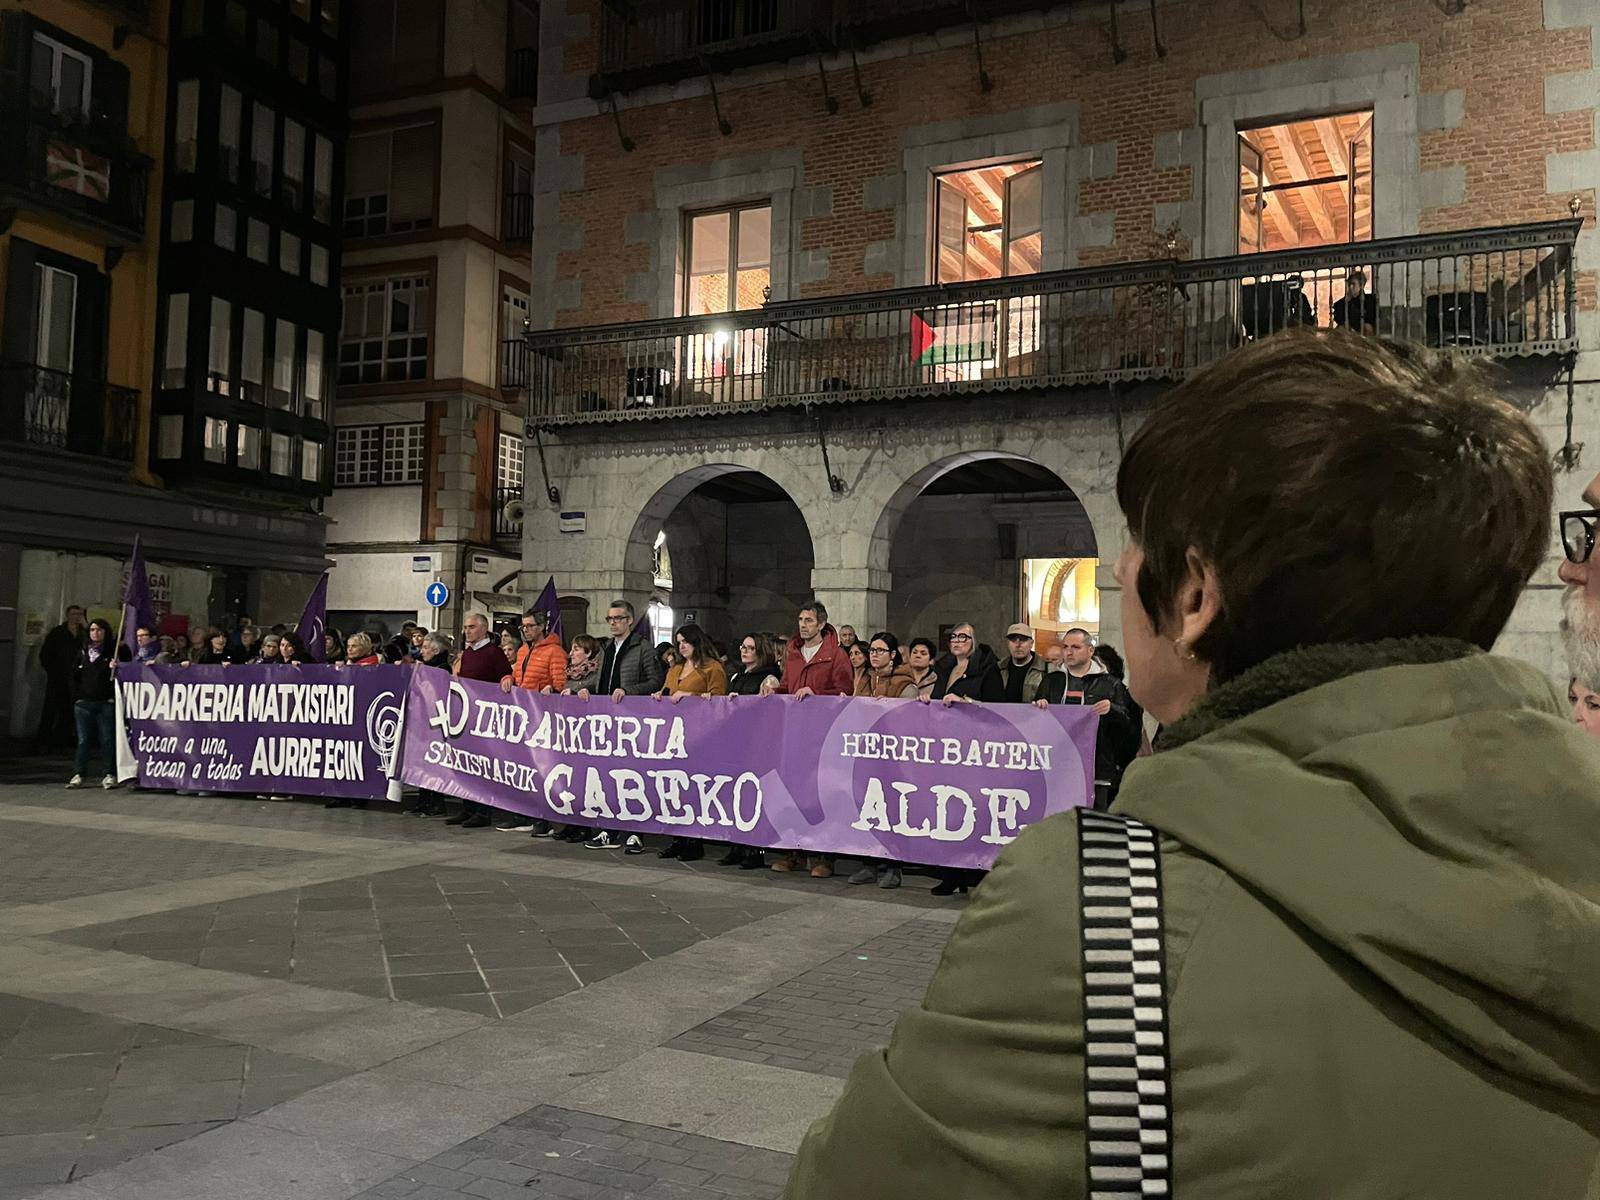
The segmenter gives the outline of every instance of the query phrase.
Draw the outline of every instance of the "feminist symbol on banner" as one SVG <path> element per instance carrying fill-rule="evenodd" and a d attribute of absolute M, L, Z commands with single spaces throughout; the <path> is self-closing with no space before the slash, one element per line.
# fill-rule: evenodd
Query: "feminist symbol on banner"
<path fill-rule="evenodd" d="M 385 691 L 375 698 L 369 706 L 366 716 L 366 731 L 368 743 L 382 762 L 383 769 L 387 772 L 390 768 L 401 725 L 401 707 L 393 691 Z"/>

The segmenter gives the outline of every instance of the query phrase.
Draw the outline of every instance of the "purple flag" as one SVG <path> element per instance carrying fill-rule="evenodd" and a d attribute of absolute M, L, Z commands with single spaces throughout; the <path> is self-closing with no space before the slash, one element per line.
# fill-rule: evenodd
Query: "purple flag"
<path fill-rule="evenodd" d="M 123 598 L 122 612 L 123 642 L 134 660 L 138 659 L 137 629 L 142 625 L 147 626 L 154 632 L 154 610 L 149 593 L 147 570 L 142 556 L 139 537 L 136 536 Z"/>
<path fill-rule="evenodd" d="M 638 618 L 632 630 L 632 635 L 637 635 L 649 647 L 652 643 L 652 629 L 650 621 L 650 613 L 648 609 Z"/>
<path fill-rule="evenodd" d="M 326 627 L 326 608 L 328 584 L 328 573 L 324 571 L 309 597 L 296 629 L 296 633 L 311 661 L 321 663 L 325 658 L 324 634 Z"/>
<path fill-rule="evenodd" d="M 547 631 L 553 633 L 564 643 L 560 607 L 554 579 L 551 575 L 533 607 L 546 613 L 549 621 Z"/>

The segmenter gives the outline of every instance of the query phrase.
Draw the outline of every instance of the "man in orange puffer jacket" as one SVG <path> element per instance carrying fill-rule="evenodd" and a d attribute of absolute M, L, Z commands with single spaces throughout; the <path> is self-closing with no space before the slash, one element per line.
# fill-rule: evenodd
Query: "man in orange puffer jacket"
<path fill-rule="evenodd" d="M 532 609 L 525 614 L 521 622 L 522 645 L 518 649 L 510 671 L 500 682 L 502 691 L 509 693 L 513 687 L 548 693 L 558 691 L 565 687 L 567 658 L 558 636 L 549 630 L 549 616 L 541 610 Z"/>

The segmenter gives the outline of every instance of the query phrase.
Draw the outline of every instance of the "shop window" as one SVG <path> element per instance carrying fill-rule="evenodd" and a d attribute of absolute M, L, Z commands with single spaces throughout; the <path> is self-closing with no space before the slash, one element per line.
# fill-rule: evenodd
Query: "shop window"
<path fill-rule="evenodd" d="M 351 283 L 345 287 L 340 352 L 339 383 L 344 384 L 392 382 L 427 378 L 428 363 L 430 279 L 425 275 Z"/>

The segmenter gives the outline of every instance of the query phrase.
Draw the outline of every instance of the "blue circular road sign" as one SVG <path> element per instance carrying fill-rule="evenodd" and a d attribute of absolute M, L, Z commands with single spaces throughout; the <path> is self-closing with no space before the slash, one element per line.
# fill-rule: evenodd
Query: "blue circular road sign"
<path fill-rule="evenodd" d="M 436 608 L 441 607 L 446 604 L 449 598 L 449 588 L 443 583 L 436 580 L 429 585 L 425 591 L 425 599 L 430 606 Z"/>

